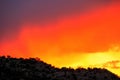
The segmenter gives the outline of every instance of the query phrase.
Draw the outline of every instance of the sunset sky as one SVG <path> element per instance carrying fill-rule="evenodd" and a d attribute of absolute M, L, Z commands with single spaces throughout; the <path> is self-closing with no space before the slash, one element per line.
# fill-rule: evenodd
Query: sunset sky
<path fill-rule="evenodd" d="M 21 57 L 25 58 L 32 57 L 38 57 L 42 60 L 57 67 L 67 67 L 72 66 L 70 67 L 76 68 L 79 66 L 87 68 L 88 67 L 97 67 L 106 68 L 111 71 L 117 74 L 118 75 L 120 75 L 120 1 L 118 0 L 18 0 L 1 0 L 0 3 L 0 22 L 0 55 L 9 55 L 13 57 Z"/>

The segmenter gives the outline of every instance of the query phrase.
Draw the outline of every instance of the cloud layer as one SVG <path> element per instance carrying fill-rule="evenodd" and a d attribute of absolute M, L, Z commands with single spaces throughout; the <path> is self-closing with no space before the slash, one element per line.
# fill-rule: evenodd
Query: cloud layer
<path fill-rule="evenodd" d="M 94 9 L 98 7 L 107 5 L 112 3 L 116 1 L 110 0 L 97 0 L 93 1 L 85 0 L 62 0 L 58 1 L 54 0 L 49 1 L 37 0 L 34 1 L 32 0 L 27 1 L 23 0 L 18 1 L 14 0 L 8 1 L 10 0 L 3 1 L 5 0 L 2 0 L 0 1 L 1 5 L 1 12 L 0 17 L 1 15 L 0 21 L 3 21 L 0 24 L 1 24 L 0 29 L 0 41 L 8 41 L 15 38 L 18 34 L 18 33 L 21 29 L 21 25 L 23 25 L 25 23 L 32 23 L 45 24 L 50 21 L 52 20 L 54 21 L 58 19 L 60 17 L 62 17 L 75 14 L 78 13 L 83 13 L 89 10 Z"/>
<path fill-rule="evenodd" d="M 74 67 L 78 65 L 82 65 L 85 67 L 90 65 L 94 63 L 95 64 L 102 63 L 102 64 L 110 61 L 119 60 L 120 58 L 119 52 L 115 54 L 116 51 L 111 52 L 107 51 L 112 47 L 112 49 L 115 49 L 120 46 L 120 37 L 119 39 L 120 31 L 120 27 L 119 29 L 120 23 L 119 24 L 120 18 L 120 5 L 117 1 L 117 3 L 109 2 L 113 0 L 107 0 L 101 1 L 101 0 L 90 2 L 91 1 L 86 2 L 79 0 L 74 1 L 74 2 L 70 0 L 69 3 L 66 1 L 53 1 L 55 2 L 50 1 L 49 3 L 45 1 L 41 2 L 41 0 L 35 1 L 36 2 L 30 1 L 26 1 L 22 5 L 23 1 L 18 2 L 13 0 L 14 1 L 9 1 L 7 2 L 3 1 L 2 22 L 0 28 L 1 32 L 0 33 L 1 38 L 0 39 L 1 40 L 0 47 L 0 55 L 9 55 L 15 57 L 39 57 L 46 62 L 60 67 L 63 66 L 72 66 Z M 109 62 L 112 64 L 114 63 Z M 108 67 L 108 62 L 107 65 Z"/>

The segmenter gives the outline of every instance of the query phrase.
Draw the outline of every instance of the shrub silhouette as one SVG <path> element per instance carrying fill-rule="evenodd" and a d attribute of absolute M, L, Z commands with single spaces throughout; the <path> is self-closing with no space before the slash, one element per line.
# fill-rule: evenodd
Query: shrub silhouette
<path fill-rule="evenodd" d="M 0 80 L 120 80 L 120 78 L 116 75 L 109 71 L 105 69 L 95 68 L 91 69 L 93 68 L 83 69 L 85 68 L 79 68 L 75 69 L 69 68 L 64 67 L 60 69 L 50 65 L 50 64 L 45 63 L 39 59 L 37 57 L 36 59 L 34 58 L 25 59 L 21 58 L 13 58 L 9 56 L 8 57 L 2 56 L 0 58 Z"/>

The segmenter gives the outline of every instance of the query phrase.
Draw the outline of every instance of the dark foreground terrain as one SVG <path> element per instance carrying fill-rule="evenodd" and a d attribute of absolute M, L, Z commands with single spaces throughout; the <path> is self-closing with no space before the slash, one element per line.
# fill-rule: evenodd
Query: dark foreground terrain
<path fill-rule="evenodd" d="M 6 57 L 5 56 L 1 56 L 0 59 L 0 80 L 120 80 L 120 78 L 116 75 L 105 69 L 95 68 L 91 69 L 91 68 L 86 69 L 82 68 L 74 69 L 70 68 L 66 68 L 64 67 L 60 69 L 50 65 L 51 64 L 47 64 L 37 58 L 36 59 L 34 58 L 25 59 L 21 58 L 11 58 L 10 56 Z"/>

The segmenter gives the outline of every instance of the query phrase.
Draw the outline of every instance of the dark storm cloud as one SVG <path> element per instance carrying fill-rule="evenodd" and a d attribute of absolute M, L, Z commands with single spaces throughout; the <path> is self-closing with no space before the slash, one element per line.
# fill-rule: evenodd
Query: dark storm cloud
<path fill-rule="evenodd" d="M 17 32 L 18 31 L 20 27 L 20 23 L 22 19 L 21 18 L 21 14 L 20 16 L 21 10 L 20 6 L 21 4 L 20 3 L 14 0 L 15 1 L 11 0 L 2 0 L 0 1 L 1 3 L 1 7 L 0 5 L 1 10 L 0 13 L 1 11 L 0 18 L 1 16 L 0 20 L 1 24 L 0 22 L 0 41 L 4 38 L 9 39 L 13 37 L 14 37 L 15 33 L 12 32 Z"/>
<path fill-rule="evenodd" d="M 0 18 L 0 41 L 4 40 L 5 39 L 10 39 L 16 35 L 17 35 L 16 32 L 19 32 L 20 28 L 20 26 L 24 23 L 28 23 L 26 22 L 33 23 L 43 23 L 47 21 L 56 19 L 61 16 L 65 16 L 69 14 L 78 13 L 83 12 L 92 8 L 94 8 L 101 5 L 105 5 L 111 2 L 113 0 L 0 0 Z"/>

